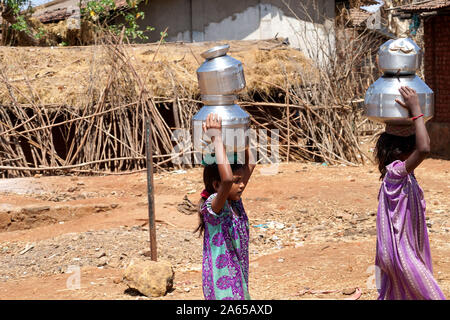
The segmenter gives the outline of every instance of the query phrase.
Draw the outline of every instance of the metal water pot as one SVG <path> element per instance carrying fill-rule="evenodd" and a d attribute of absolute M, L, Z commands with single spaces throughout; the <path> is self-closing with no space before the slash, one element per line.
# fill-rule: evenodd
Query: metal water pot
<path fill-rule="evenodd" d="M 424 114 L 424 121 L 428 121 L 433 117 L 434 111 L 434 95 L 432 90 L 416 75 L 397 77 L 383 76 L 370 86 L 367 91 L 365 97 L 365 111 L 364 115 L 371 120 L 378 122 L 396 125 L 409 125 L 413 123 L 410 118 L 409 111 L 398 104 L 395 99 L 403 100 L 399 91 L 400 86 L 409 86 L 417 92 L 422 113 Z"/>
<path fill-rule="evenodd" d="M 203 134 L 202 125 L 210 113 L 217 113 L 222 119 L 222 137 L 225 147 L 228 152 L 240 152 L 249 146 L 248 131 L 250 124 L 250 115 L 235 103 L 237 99 L 236 93 L 245 87 L 245 81 L 242 63 L 226 54 L 229 49 L 229 45 L 214 47 L 201 54 L 206 60 L 197 71 L 199 86 L 201 94 L 201 98 L 204 105 L 193 117 L 194 143 L 196 150 L 206 154 L 214 151 L 209 148 L 204 147 L 212 143 L 208 136 Z"/>
<path fill-rule="evenodd" d="M 394 125 L 410 125 L 414 122 L 410 119 L 409 111 L 398 104 L 395 99 L 403 100 L 399 90 L 400 86 L 406 86 L 410 87 L 416 91 L 419 99 L 421 110 L 424 115 L 424 121 L 430 120 L 434 114 L 434 93 L 415 73 L 420 66 L 422 55 L 421 49 L 409 38 L 390 40 L 382 45 L 378 53 L 378 60 L 379 68 L 384 72 L 383 76 L 376 80 L 366 91 L 364 103 L 364 116 L 374 121 Z"/>
<path fill-rule="evenodd" d="M 227 55 L 229 49 L 229 45 L 223 45 L 214 47 L 202 53 L 201 56 L 206 59 L 202 65 L 197 70 L 197 77 L 200 91 L 202 95 L 232 95 L 243 89 L 246 85 L 242 63 L 239 61 Z"/>

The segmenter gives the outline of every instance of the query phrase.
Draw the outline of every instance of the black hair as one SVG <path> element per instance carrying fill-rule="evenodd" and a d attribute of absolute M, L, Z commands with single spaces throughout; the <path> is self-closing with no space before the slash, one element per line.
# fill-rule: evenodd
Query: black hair
<path fill-rule="evenodd" d="M 214 182 L 220 182 L 221 180 L 219 171 L 217 163 L 212 163 L 214 164 L 205 165 L 203 173 L 203 180 L 205 189 L 209 195 L 214 194 L 216 191 L 214 187 Z M 203 234 L 205 227 L 203 217 L 201 211 L 202 207 L 204 203 L 207 199 L 207 197 L 201 197 L 198 204 L 199 226 L 194 230 L 194 233 L 199 232 L 199 236 Z M 239 170 L 243 168 L 243 165 L 238 163 L 230 164 L 232 172 L 234 173 Z"/>
<path fill-rule="evenodd" d="M 378 168 L 381 174 L 380 179 L 381 181 L 383 179 L 386 173 L 386 166 L 396 160 L 400 160 L 400 156 L 411 153 L 415 149 L 416 143 L 416 138 L 414 134 L 406 137 L 398 136 L 384 132 L 379 135 L 376 145 L 375 150 L 375 157 L 378 164 Z"/>

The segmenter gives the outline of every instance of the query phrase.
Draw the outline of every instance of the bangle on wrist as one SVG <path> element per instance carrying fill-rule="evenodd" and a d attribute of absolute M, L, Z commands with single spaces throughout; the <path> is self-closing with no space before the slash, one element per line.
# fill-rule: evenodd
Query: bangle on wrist
<path fill-rule="evenodd" d="M 414 121 L 419 118 L 425 115 L 423 114 L 421 114 L 417 116 L 411 118 L 412 120 L 413 121 Z"/>

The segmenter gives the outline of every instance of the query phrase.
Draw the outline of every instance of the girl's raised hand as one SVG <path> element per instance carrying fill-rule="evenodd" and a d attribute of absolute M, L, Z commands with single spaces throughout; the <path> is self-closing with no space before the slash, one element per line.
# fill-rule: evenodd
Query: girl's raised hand
<path fill-rule="evenodd" d="M 218 114 L 210 113 L 207 117 L 205 122 L 203 124 L 203 130 L 213 141 L 215 137 L 217 137 L 221 138 L 222 134 L 222 119 Z"/>
<path fill-rule="evenodd" d="M 403 107 L 409 110 L 412 115 L 412 116 L 416 116 L 420 114 L 421 112 L 418 96 L 415 90 L 407 86 L 404 86 L 400 87 L 399 91 L 403 98 L 404 102 L 399 99 L 395 99 L 395 101 Z"/>

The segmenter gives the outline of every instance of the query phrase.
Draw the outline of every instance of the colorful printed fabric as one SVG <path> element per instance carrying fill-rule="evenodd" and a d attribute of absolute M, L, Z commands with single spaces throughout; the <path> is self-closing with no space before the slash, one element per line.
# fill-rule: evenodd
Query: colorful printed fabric
<path fill-rule="evenodd" d="M 433 276 L 429 242 L 425 218 L 425 212 L 426 206 L 422 190 L 418 184 L 413 173 L 407 174 L 404 162 L 397 160 L 386 167 L 387 172 L 380 189 L 377 219 L 377 231 L 376 264 L 379 268 L 380 273 L 379 300 L 440 300 L 446 299 Z"/>
<path fill-rule="evenodd" d="M 214 193 L 208 198 L 203 205 L 201 210 L 205 225 L 203 251 L 203 270 L 202 279 L 204 296 L 206 300 L 249 300 L 248 283 L 249 257 L 248 251 L 249 237 L 249 231 L 248 218 L 243 207 L 242 200 L 226 202 L 224 207 L 219 214 L 214 213 L 211 207 L 211 202 L 218 193 Z"/>

